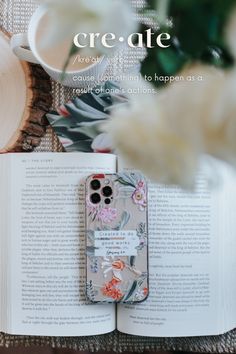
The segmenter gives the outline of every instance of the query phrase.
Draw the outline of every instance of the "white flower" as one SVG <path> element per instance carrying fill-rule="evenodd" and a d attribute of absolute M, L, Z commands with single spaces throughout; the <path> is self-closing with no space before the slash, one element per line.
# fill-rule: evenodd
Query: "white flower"
<path fill-rule="evenodd" d="M 113 111 L 111 120 L 107 124 L 105 128 L 107 132 L 111 134 L 114 146 L 129 164 L 141 170 L 152 179 L 160 183 L 175 184 L 189 188 L 193 187 L 198 166 L 202 156 L 208 154 L 230 162 L 236 164 L 236 105 L 234 95 L 236 88 L 236 71 L 225 74 L 222 70 L 202 65 L 197 65 L 186 69 L 180 74 L 184 79 L 168 86 L 155 95 L 132 95 L 129 107 L 121 107 Z"/>
<path fill-rule="evenodd" d="M 102 263 L 101 268 L 105 270 L 103 271 L 105 279 L 109 273 L 112 272 L 113 275 L 117 280 L 122 281 L 122 274 L 121 274 L 125 267 L 125 263 L 122 261 L 118 259 L 119 260 L 113 260 L 106 257 L 104 257 L 104 261 Z"/>
<path fill-rule="evenodd" d="M 207 66 L 197 65 L 184 72 L 185 77 L 192 76 L 196 78 L 202 76 L 203 82 L 196 81 L 188 83 L 185 85 L 180 84 L 180 89 L 176 86 L 167 91 L 166 98 L 167 98 L 165 111 L 169 119 L 172 119 L 172 123 L 177 133 L 179 128 L 185 135 L 191 139 L 193 145 L 197 147 L 199 158 L 204 153 L 225 161 L 230 163 L 236 167 L 236 104 L 235 100 L 236 82 L 236 70 L 226 71 Z"/>
<path fill-rule="evenodd" d="M 118 44 L 121 36 L 125 38 L 130 34 L 136 31 L 137 25 L 133 11 L 130 6 L 129 1 L 125 0 L 41 0 L 49 9 L 50 17 L 51 15 L 50 27 L 48 30 L 48 40 L 43 44 L 48 46 L 60 43 L 59 42 L 68 38 L 73 38 L 78 33 L 101 33 L 101 35 L 108 33 L 114 33 L 116 36 Z M 108 49 L 101 45 L 100 40 L 96 46 L 97 52 L 104 53 L 104 51 Z"/>
<path fill-rule="evenodd" d="M 138 105 L 127 112 L 123 109 L 116 112 L 113 119 L 108 127 L 108 131 L 112 136 L 118 151 L 123 155 L 124 159 L 134 167 L 141 170 L 152 179 L 160 183 L 179 184 L 186 186 L 191 186 L 196 167 L 196 153 L 190 144 L 173 131 L 162 126 L 162 113 L 155 105 L 138 107 Z"/>
<path fill-rule="evenodd" d="M 182 132 L 176 132 L 174 128 L 166 117 L 165 112 L 160 103 L 160 99 L 159 94 L 154 95 L 148 94 L 133 96 L 129 107 L 121 107 L 113 111 L 111 119 L 106 125 L 105 128 L 112 137 L 114 145 L 126 161 L 134 167 L 141 170 L 152 179 L 160 183 L 177 184 L 187 187 L 192 186 L 197 164 L 197 149 Z"/>
<path fill-rule="evenodd" d="M 229 163 L 236 167 L 236 103 L 235 99 L 236 85 L 236 68 L 226 74 L 224 79 L 219 83 L 217 92 L 215 89 L 215 96 L 214 105 L 212 102 L 211 114 L 209 115 L 215 119 L 212 125 L 210 139 L 206 140 L 207 151 L 208 153 Z"/>
<path fill-rule="evenodd" d="M 143 300 L 145 296 L 145 294 L 144 290 L 139 288 L 136 292 L 135 295 L 135 299 L 139 301 Z"/>

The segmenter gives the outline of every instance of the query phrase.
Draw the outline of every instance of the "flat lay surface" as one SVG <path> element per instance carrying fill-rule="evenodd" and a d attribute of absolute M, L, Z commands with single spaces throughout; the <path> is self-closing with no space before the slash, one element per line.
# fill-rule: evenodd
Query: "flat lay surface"
<path fill-rule="evenodd" d="M 58 336 L 19 336 L 0 334 L 0 345 L 3 347 L 7 346 L 12 347 L 24 347 L 35 346 L 35 354 L 39 353 L 36 348 L 38 346 L 47 346 L 48 348 L 44 353 L 67 354 L 71 354 L 70 350 L 90 351 L 105 350 L 112 350 L 122 352 L 130 351 L 169 350 L 192 352 L 236 352 L 236 330 L 220 336 L 215 336 L 176 338 L 160 338 L 140 336 L 135 336 L 121 333 L 116 330 L 112 333 L 96 336 L 68 337 Z M 0 0 L 0 27 L 5 31 L 12 33 L 20 33 L 26 31 L 31 16 L 36 6 L 34 0 Z M 76 150 L 76 141 L 73 140 L 74 133 L 64 127 L 60 127 L 58 134 L 60 141 L 50 126 L 46 127 L 42 124 L 47 134 L 36 134 L 37 139 L 33 138 L 29 141 L 22 140 L 23 151 L 31 151 L 34 147 L 36 152 L 60 152 L 64 151 L 63 144 L 69 152 Z M 50 113 L 49 120 L 52 126 L 58 119 L 62 119 L 64 115 L 73 119 L 73 113 L 78 108 L 76 100 L 71 102 L 70 99 L 75 96 L 74 92 L 72 88 L 65 88 L 51 80 L 52 94 L 52 105 L 50 99 L 47 105 L 51 104 L 53 110 L 61 106 L 61 115 Z M 128 48 L 124 47 L 116 54 L 116 60 L 109 64 L 106 74 L 116 76 L 128 70 L 137 70 L 138 60 L 144 56 L 143 48 L 135 52 Z M 86 131 L 83 136 L 85 136 L 81 151 L 95 151 L 99 152 L 99 145 L 95 148 L 95 139 L 93 140 Z M 19 126 L 24 109 L 27 88 L 21 91 L 19 98 L 19 105 L 14 107 L 20 115 L 19 120 L 15 124 Z M 24 71 L 18 60 L 16 66 L 20 73 L 17 82 L 20 86 L 25 86 Z M 6 145 L 11 138 L 10 134 L 6 133 L 0 143 L 0 149 Z M 143 5 L 143 0 L 132 0 L 133 5 L 140 7 Z M 0 45 L 5 46 L 5 40 L 4 35 L 0 33 Z M 48 84 L 46 87 L 42 86 L 42 90 L 48 95 Z M 15 89 L 14 79 L 17 73 L 13 73 L 13 85 Z M 64 352 L 60 352 L 58 348 L 66 348 Z M 13 353 L 22 353 L 19 348 Z M 67 141 L 62 140 L 66 133 Z M 68 114 L 66 107 L 72 110 Z M 61 138 L 60 133 L 62 128 L 64 129 Z M 5 92 L 0 84 L 0 91 Z M 110 147 L 106 145 L 106 151 Z M 27 353 L 28 349 L 23 353 Z M 4 348 L 2 352 L 4 354 Z"/>

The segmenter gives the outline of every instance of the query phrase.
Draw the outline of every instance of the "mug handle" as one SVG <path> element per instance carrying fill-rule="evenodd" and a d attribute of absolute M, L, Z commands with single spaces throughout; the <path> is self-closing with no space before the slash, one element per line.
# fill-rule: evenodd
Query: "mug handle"
<path fill-rule="evenodd" d="M 27 33 L 19 33 L 21 34 L 16 34 L 12 36 L 10 42 L 10 46 L 16 56 L 21 60 L 23 60 L 32 63 L 39 64 L 38 60 L 36 59 L 31 50 L 26 48 L 27 47 L 29 47 L 29 41 L 28 43 Z"/>

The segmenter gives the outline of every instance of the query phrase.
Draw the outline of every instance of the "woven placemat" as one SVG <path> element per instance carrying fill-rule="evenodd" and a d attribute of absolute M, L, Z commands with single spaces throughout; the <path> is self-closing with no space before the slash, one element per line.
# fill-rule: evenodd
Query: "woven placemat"
<path fill-rule="evenodd" d="M 117 352 L 128 351 L 133 351 L 142 352 L 145 350 L 175 350 L 191 352 L 219 352 L 236 353 L 236 329 L 224 335 L 219 336 L 201 337 L 177 338 L 153 338 L 133 336 L 122 334 L 116 331 L 110 334 L 98 336 L 78 337 L 47 337 L 25 336 L 13 336 L 0 333 L 0 346 L 22 346 L 27 347 L 35 345 L 40 346 L 48 346 L 56 348 L 69 348 L 73 349 L 94 351 L 101 350 L 113 350 Z M 25 32 L 30 18 L 37 4 L 34 0 L 0 0 L 0 25 L 6 30 L 11 33 L 16 33 Z M 117 75 L 134 67 L 138 64 L 139 59 L 145 55 L 142 49 L 134 52 L 127 48 L 123 48 L 117 55 L 117 62 L 115 61 L 108 67 L 108 74 L 113 75 Z M 36 151 L 61 151 L 63 150 L 57 138 L 50 127 L 49 127 L 45 136 Z M 53 106 L 55 107 L 69 100 L 73 95 L 73 89 L 64 88 L 57 83 L 52 82 L 53 96 Z M 143 0 L 132 0 L 133 5 L 139 7 L 143 6 Z M 125 61 L 118 59 L 125 58 Z"/>

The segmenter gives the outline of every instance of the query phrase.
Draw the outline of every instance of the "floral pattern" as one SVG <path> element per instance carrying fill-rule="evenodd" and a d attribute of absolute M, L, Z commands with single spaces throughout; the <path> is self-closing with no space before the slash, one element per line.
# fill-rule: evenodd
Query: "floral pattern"
<path fill-rule="evenodd" d="M 136 172 L 132 173 L 125 173 L 114 175 L 103 175 L 101 182 L 101 188 L 97 191 L 101 196 L 101 202 L 94 205 L 88 197 L 87 200 L 87 270 L 89 275 L 89 279 L 93 287 L 93 295 L 96 291 L 95 301 L 114 302 L 130 302 L 128 303 L 143 301 L 148 295 L 147 254 L 147 184 L 141 173 Z M 107 181 L 112 188 L 113 193 L 110 206 L 105 205 L 102 193 L 103 188 Z M 89 178 L 86 183 L 87 195 L 92 192 L 90 185 L 91 181 Z M 123 254 L 124 248 L 127 253 Z"/>
<path fill-rule="evenodd" d="M 107 297 L 109 297 L 116 301 L 120 301 L 123 296 L 123 294 L 120 289 L 115 286 L 111 280 L 110 282 L 106 283 L 102 289 L 101 290 L 103 295 Z"/>
<path fill-rule="evenodd" d="M 97 217 L 99 221 L 100 219 L 102 223 L 107 224 L 108 224 L 116 220 L 117 216 L 117 210 L 115 208 L 111 208 L 107 207 L 108 208 L 102 208 L 98 210 Z"/>
<path fill-rule="evenodd" d="M 139 173 L 133 173 L 129 174 L 123 173 L 124 174 L 119 174 L 118 177 L 117 181 L 124 187 L 122 188 L 127 190 L 131 189 L 133 191 L 131 196 L 133 201 L 138 207 L 140 211 L 145 211 L 145 210 L 147 206 L 147 196 L 146 183 L 143 178 Z"/>
<path fill-rule="evenodd" d="M 144 181 L 139 181 L 137 186 L 135 190 L 132 195 L 133 202 L 138 205 L 138 206 L 141 211 L 145 210 L 145 209 L 147 205 L 146 192 L 145 185 Z"/>
<path fill-rule="evenodd" d="M 148 293 L 148 288 L 146 287 L 142 289 L 139 288 L 136 293 L 135 292 L 134 298 L 139 301 L 143 299 Z"/>
<path fill-rule="evenodd" d="M 109 224 L 117 219 L 117 210 L 116 208 L 106 207 L 102 207 L 99 205 L 93 204 L 88 197 L 86 201 L 87 209 L 89 211 L 89 215 L 93 221 L 101 221 L 103 225 L 104 224 Z"/>
<path fill-rule="evenodd" d="M 91 272 L 96 273 L 98 272 L 98 259 L 94 257 L 91 261 L 90 268 Z"/>
<path fill-rule="evenodd" d="M 113 275 L 117 280 L 122 281 L 122 274 L 121 274 L 125 267 L 125 263 L 121 260 L 119 259 L 115 261 L 109 261 L 109 259 L 108 258 L 104 258 L 104 262 L 102 262 L 102 269 L 106 268 L 104 271 L 104 277 L 107 277 L 107 273 L 111 271 L 112 271 Z"/>

